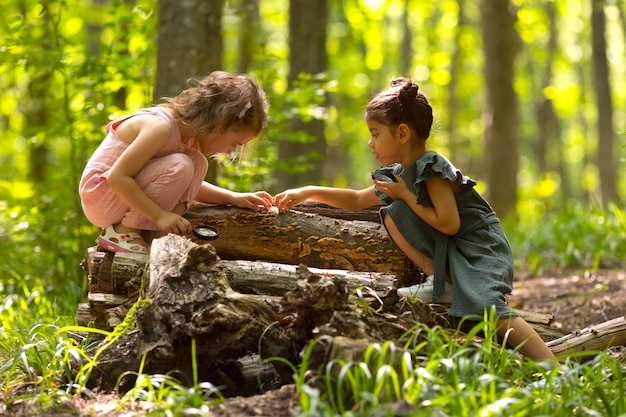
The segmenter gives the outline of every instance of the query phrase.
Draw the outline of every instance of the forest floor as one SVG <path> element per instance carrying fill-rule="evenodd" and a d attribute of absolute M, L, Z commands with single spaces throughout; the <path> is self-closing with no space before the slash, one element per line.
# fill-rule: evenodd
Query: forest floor
<path fill-rule="evenodd" d="M 554 315 L 552 326 L 568 333 L 626 315 L 626 270 L 601 270 L 592 273 L 567 272 L 518 278 L 509 300 L 513 308 L 540 313 L 550 313 Z M 232 417 L 264 416 L 273 417 L 291 417 L 297 402 L 294 385 L 287 385 L 279 389 L 256 396 L 227 398 L 223 404 L 211 410 L 213 416 Z M 104 415 L 118 417 L 132 417 L 145 415 L 152 406 L 148 404 L 138 404 L 134 407 L 122 406 L 116 395 L 100 393 L 93 399 L 77 399 L 74 403 L 66 405 L 70 412 L 62 413 L 46 412 L 45 416 L 60 417 L 81 415 L 85 416 Z M 28 412 L 28 407 L 20 407 L 11 414 L 3 414 L 0 408 L 0 416 L 20 416 L 34 415 Z M 626 358 L 626 347 L 611 352 Z"/>

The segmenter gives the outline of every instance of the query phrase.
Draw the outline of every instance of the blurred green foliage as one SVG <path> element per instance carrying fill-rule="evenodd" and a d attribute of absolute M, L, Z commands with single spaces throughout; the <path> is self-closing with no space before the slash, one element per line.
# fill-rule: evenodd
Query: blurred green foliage
<path fill-rule="evenodd" d="M 109 120 L 138 108 L 151 105 L 156 63 L 157 2 L 153 0 L 91 2 L 76 0 L 38 2 L 34 0 L 0 0 L 4 18 L 0 22 L 0 164 L 0 248 L 4 256 L 0 270 L 2 294 L 22 291 L 36 280 L 51 298 L 58 297 L 60 311 L 70 312 L 85 293 L 84 271 L 78 265 L 99 231 L 83 217 L 76 189 L 84 163 L 103 137 L 104 127 Z M 282 140 L 306 141 L 311 139 L 300 132 L 286 133 L 290 115 L 325 119 L 329 155 L 318 163 L 333 163 L 333 176 L 321 182 L 331 185 L 360 187 L 368 185 L 368 172 L 376 165 L 366 145 L 368 134 L 363 118 L 364 105 L 372 94 L 384 87 L 392 76 L 409 74 L 417 80 L 435 107 L 437 123 L 429 146 L 454 157 L 454 163 L 484 186 L 480 180 L 485 150 L 482 121 L 482 62 L 480 32 L 478 2 L 374 0 L 331 1 L 328 29 L 329 72 L 302 76 L 293 89 L 288 89 L 287 0 L 262 1 L 257 53 L 249 70 L 266 90 L 271 104 L 269 125 L 264 134 L 249 146 L 242 160 L 224 161 L 217 183 L 233 190 L 281 189 L 275 178 L 276 171 L 294 171 L 313 163 L 306 155 L 296 161 L 279 161 L 276 147 Z M 598 186 L 597 169 L 594 162 L 595 141 L 591 135 L 595 115 L 589 91 L 590 53 L 587 3 L 556 1 L 560 47 L 553 57 L 545 52 L 550 25 L 540 0 L 518 2 L 518 30 L 525 47 L 519 65 L 532 71 L 520 73 L 515 83 L 521 102 L 523 144 L 517 219 L 505 219 L 519 265 L 535 271 L 557 267 L 594 268 L 617 265 L 624 257 L 624 213 L 617 207 L 598 208 L 592 204 Z M 563 125 L 562 147 L 548 150 L 550 158 L 563 158 L 571 176 L 562 179 L 553 165 L 547 172 L 539 172 L 532 150 L 536 127 L 533 103 L 544 96 L 552 100 Z M 224 17 L 225 69 L 233 71 L 237 60 L 237 26 L 242 12 L 235 2 L 228 2 Z M 608 30 L 615 102 L 624 102 L 624 67 L 616 64 L 624 41 Z M 618 4 L 607 4 L 608 27 L 616 28 L 619 21 Z M 460 107 L 453 121 L 448 119 L 446 110 L 453 92 Z M 542 89 L 541 77 L 548 63 L 555 69 L 550 85 Z M 561 192 L 565 185 L 573 188 L 576 201 L 564 201 Z M 412 53 L 408 57 L 401 44 L 407 29 Z M 458 127 L 452 137 L 446 128 L 452 121 Z M 454 54 L 459 54 L 460 67 L 451 67 Z M 449 88 L 454 76 L 457 87 L 454 91 Z M 617 109 L 618 121 L 624 109 Z"/>

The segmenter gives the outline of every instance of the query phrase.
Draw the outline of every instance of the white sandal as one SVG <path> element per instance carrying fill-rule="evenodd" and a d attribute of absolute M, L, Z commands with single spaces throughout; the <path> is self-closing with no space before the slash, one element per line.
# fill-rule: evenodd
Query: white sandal
<path fill-rule="evenodd" d="M 103 248 L 112 252 L 126 252 L 144 254 L 149 254 L 150 246 L 146 243 L 144 241 L 140 234 L 136 232 L 119 233 L 115 231 L 113 225 L 103 229 L 101 234 L 95 241 Z"/>
<path fill-rule="evenodd" d="M 402 287 L 397 289 L 398 294 L 403 296 L 417 298 L 428 303 L 433 303 L 434 277 L 435 276 L 431 275 L 422 283 L 407 287 Z M 450 304 L 452 301 L 452 285 L 446 281 L 444 294 L 439 297 L 436 302 L 444 304 Z"/>

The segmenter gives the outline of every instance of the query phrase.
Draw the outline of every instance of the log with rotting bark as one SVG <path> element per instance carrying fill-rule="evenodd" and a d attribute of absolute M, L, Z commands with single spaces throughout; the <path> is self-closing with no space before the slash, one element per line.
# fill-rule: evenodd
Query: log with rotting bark
<path fill-rule="evenodd" d="M 381 206 L 373 206 L 369 208 L 359 210 L 341 209 L 317 202 L 306 202 L 295 207 L 294 209 L 300 212 L 317 214 L 323 216 L 351 221 L 354 220 L 366 221 L 375 223 L 379 223 L 381 222 L 379 210 Z"/>
<path fill-rule="evenodd" d="M 108 389 L 114 388 L 118 379 L 124 372 L 137 372 L 145 354 L 144 373 L 167 373 L 175 370 L 177 378 L 186 383 L 193 381 L 192 366 L 192 342 L 196 343 L 199 379 L 222 385 L 235 380 L 236 376 L 221 374 L 220 367 L 234 369 L 232 362 L 257 351 L 261 345 L 265 352 L 292 360 L 297 358 L 298 348 L 275 324 L 278 316 L 273 305 L 269 304 L 261 297 L 236 293 L 228 284 L 225 268 L 210 245 L 199 246 L 181 236 L 170 235 L 153 241 L 149 264 L 146 270 L 146 293 L 139 303 L 135 315 L 136 328 L 123 333 L 118 339 L 111 341 L 106 340 L 88 353 L 97 361 L 97 368 L 91 375 L 90 384 Z M 122 381 L 121 389 L 127 386 L 132 377 L 128 376 Z"/>
<path fill-rule="evenodd" d="M 89 292 L 87 306 L 81 306 L 81 323 L 85 324 L 91 322 L 99 329 L 110 330 L 121 323 L 130 308 L 137 298 L 137 292 L 141 284 L 141 277 L 149 259 L 148 255 L 100 252 L 95 248 L 88 248 L 83 265 L 87 272 Z M 299 275 L 296 266 L 292 265 L 255 261 L 236 260 L 223 261 L 230 287 L 241 293 L 275 296 L 281 296 L 288 291 L 294 289 Z M 375 291 L 377 296 L 383 295 L 388 288 L 397 286 L 397 279 L 392 274 L 313 268 L 308 268 L 308 272 L 334 279 L 344 279 L 350 292 L 362 287 Z M 550 324 L 554 317 L 550 314 L 545 314 L 516 310 L 520 315 L 531 324 L 544 340 L 552 340 L 563 336 L 564 332 L 551 328 Z M 445 313 L 445 305 L 439 308 L 438 314 Z M 361 292 L 368 296 L 367 289 Z"/>
<path fill-rule="evenodd" d="M 211 245 L 197 245 L 183 236 L 169 235 L 153 241 L 149 264 L 145 269 L 145 293 L 135 306 L 135 327 L 124 332 L 116 340 L 105 340 L 87 353 L 98 363 L 90 378 L 90 385 L 112 389 L 122 374 L 121 391 L 130 386 L 133 378 L 127 372 L 136 372 L 143 362 L 143 371 L 150 374 L 176 371 L 176 377 L 187 383 L 192 381 L 192 342 L 196 343 L 198 379 L 237 388 L 243 367 L 232 365 L 244 356 L 257 355 L 261 358 L 281 357 L 296 364 L 303 346 L 320 335 L 342 335 L 375 342 L 400 339 L 419 319 L 432 317 L 408 303 L 401 301 L 395 290 L 373 298 L 385 303 L 376 309 L 350 300 L 348 287 L 345 278 L 333 279 L 322 274 L 316 274 L 303 267 L 297 269 L 297 285 L 279 299 L 235 292 L 228 283 L 228 270 Z M 291 379 L 292 370 L 278 363 L 272 378 L 280 384 Z M 265 380 L 266 387 L 274 382 Z"/>
<path fill-rule="evenodd" d="M 388 236 L 384 227 L 378 222 L 355 220 L 351 221 L 292 210 L 284 213 L 277 214 L 271 211 L 261 211 L 257 212 L 230 207 L 208 205 L 196 203 L 191 208 L 186 216 L 194 226 L 200 224 L 208 224 L 219 229 L 219 238 L 211 242 L 221 259 L 228 260 L 256 260 L 287 264 L 302 264 L 317 268 L 380 272 L 394 274 L 401 283 L 412 284 L 419 278 L 419 272 L 409 259 L 398 249 Z M 205 243 L 194 235 L 188 235 L 190 239 L 199 244 Z"/>
<path fill-rule="evenodd" d="M 137 299 L 143 273 L 150 259 L 149 255 L 141 255 L 98 251 L 95 246 L 86 251 L 83 267 L 86 271 L 89 291 L 88 296 L 88 303 L 79 306 L 79 320 L 81 324 L 93 323 L 95 327 L 104 330 L 111 330 L 122 322 L 127 312 Z M 255 261 L 235 260 L 229 261 L 222 261 L 224 266 L 229 284 L 233 290 L 241 293 L 274 296 L 280 296 L 295 287 L 298 276 L 297 266 L 293 265 Z M 349 292 L 361 287 L 367 287 L 381 294 L 388 288 L 397 285 L 395 276 L 383 273 L 311 268 L 308 271 L 333 279 L 344 279 Z"/>

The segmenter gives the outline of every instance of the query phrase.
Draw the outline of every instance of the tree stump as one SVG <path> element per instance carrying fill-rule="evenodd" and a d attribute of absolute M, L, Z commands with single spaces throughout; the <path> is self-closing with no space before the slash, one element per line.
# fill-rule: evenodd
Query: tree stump
<path fill-rule="evenodd" d="M 399 298 L 395 289 L 389 289 L 382 294 L 364 292 L 361 303 L 351 302 L 346 276 L 334 277 L 313 273 L 303 266 L 296 269 L 296 285 L 278 298 L 236 292 L 229 285 L 227 267 L 219 258 L 214 247 L 210 244 L 198 245 L 184 237 L 171 234 L 153 241 L 149 262 L 145 268 L 145 294 L 137 293 L 140 299 L 134 318 L 134 328 L 120 334 L 117 339 L 106 339 L 87 353 L 97 361 L 97 371 L 91 375 L 90 383 L 111 390 L 123 373 L 137 371 L 144 359 L 144 372 L 152 374 L 177 370 L 177 377 L 188 384 L 193 380 L 192 343 L 196 343 L 198 379 L 236 388 L 243 367 L 233 365 L 246 356 L 255 355 L 262 359 L 279 356 L 297 365 L 300 353 L 308 342 L 321 335 L 343 335 L 373 342 L 398 339 L 415 325 L 416 318 L 429 316 L 408 303 L 398 303 Z M 275 363 L 271 381 L 265 381 L 266 386 L 290 382 L 292 371 L 281 363 Z M 122 378 L 120 389 L 131 386 L 132 377 Z M 134 267 L 129 270 L 137 271 L 142 268 Z"/>

